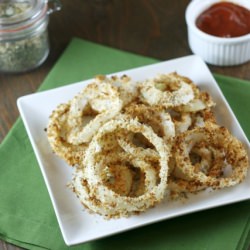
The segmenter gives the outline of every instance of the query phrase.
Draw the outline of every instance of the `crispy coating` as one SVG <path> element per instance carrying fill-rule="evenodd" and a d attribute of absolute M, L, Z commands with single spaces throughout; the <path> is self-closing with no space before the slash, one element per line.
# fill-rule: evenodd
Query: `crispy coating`
<path fill-rule="evenodd" d="M 248 157 L 243 144 L 225 128 L 218 125 L 213 112 L 214 102 L 209 93 L 203 92 L 188 78 L 174 72 L 169 74 L 162 74 L 142 82 L 135 82 L 126 75 L 109 77 L 102 75 L 97 76 L 72 99 L 67 103 L 61 104 L 51 113 L 47 130 L 48 140 L 54 153 L 70 165 L 74 166 L 74 172 L 70 186 L 84 207 L 93 213 L 99 214 L 105 218 L 113 218 L 124 217 L 143 212 L 163 201 L 168 194 L 170 199 L 185 196 L 190 193 L 195 193 L 207 188 L 220 189 L 235 185 L 243 181 L 246 176 L 249 166 Z"/>
<path fill-rule="evenodd" d="M 208 124 L 203 127 L 197 127 L 191 130 L 189 130 L 177 136 L 175 144 L 173 148 L 173 156 L 175 164 L 172 174 L 175 178 L 176 183 L 182 185 L 182 189 L 186 188 L 186 191 L 196 191 L 202 188 L 210 187 L 214 189 L 219 189 L 235 185 L 243 181 L 246 176 L 248 168 L 248 156 L 241 142 L 231 134 L 225 127 L 221 127 L 214 123 Z"/>
<path fill-rule="evenodd" d="M 144 211 L 149 208 L 162 201 L 164 197 L 167 185 L 168 171 L 168 161 L 170 150 L 161 138 L 154 133 L 151 127 L 142 124 L 137 121 L 126 116 L 120 116 L 118 119 L 107 122 L 98 132 L 91 142 L 86 152 L 85 162 L 85 167 L 84 171 L 77 172 L 72 182 L 73 189 L 79 197 L 82 203 L 86 204 L 90 210 L 109 218 L 125 216 Z M 160 181 L 158 183 L 155 172 L 149 164 L 142 164 L 144 160 L 138 161 L 128 160 L 130 165 L 135 169 L 139 169 L 140 171 L 145 173 L 145 192 L 137 196 L 126 196 L 122 195 L 105 185 L 102 172 L 103 170 L 103 166 L 110 169 L 109 164 L 102 164 L 105 159 L 105 142 L 107 139 L 107 135 L 111 133 L 114 134 L 117 130 L 120 131 L 121 129 L 130 131 L 134 133 L 142 133 L 154 146 L 158 155 L 160 168 L 159 171 L 159 177 Z M 87 183 L 87 188 L 82 184 L 83 183 Z M 104 136 L 106 139 L 102 140 Z"/>

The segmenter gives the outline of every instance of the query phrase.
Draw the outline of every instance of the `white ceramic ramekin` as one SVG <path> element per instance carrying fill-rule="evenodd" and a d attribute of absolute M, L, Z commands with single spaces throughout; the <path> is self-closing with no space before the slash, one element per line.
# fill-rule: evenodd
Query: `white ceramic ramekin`
<path fill-rule="evenodd" d="M 220 66 L 228 66 L 241 64 L 246 62 L 250 60 L 250 34 L 245 35 L 240 37 L 228 38 L 222 38 L 210 35 L 198 29 L 195 23 L 198 16 L 205 10 L 215 3 L 222 0 L 192 0 L 189 4 L 186 10 L 186 14 L 185 16 L 187 25 L 189 46 L 193 53 L 198 55 L 202 57 L 204 61 L 210 64 Z M 250 0 L 227 0 L 244 7 L 250 10 Z"/>

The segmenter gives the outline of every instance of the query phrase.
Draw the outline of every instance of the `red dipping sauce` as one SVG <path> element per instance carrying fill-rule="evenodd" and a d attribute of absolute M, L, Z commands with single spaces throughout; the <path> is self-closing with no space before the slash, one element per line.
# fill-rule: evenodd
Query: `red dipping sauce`
<path fill-rule="evenodd" d="M 208 34 L 219 37 L 237 37 L 245 35 L 250 33 L 250 11 L 242 6 L 235 4 L 231 2 L 226 2 L 222 1 L 212 5 L 212 6 L 203 12 L 199 15 L 196 21 L 196 25 L 199 29 Z"/>

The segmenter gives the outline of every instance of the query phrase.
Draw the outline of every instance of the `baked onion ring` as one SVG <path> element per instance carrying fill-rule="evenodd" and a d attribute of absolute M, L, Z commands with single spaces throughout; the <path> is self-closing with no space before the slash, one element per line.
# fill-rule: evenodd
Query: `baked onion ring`
<path fill-rule="evenodd" d="M 97 112 L 97 113 L 101 113 L 107 111 L 116 107 L 120 110 L 122 106 L 122 102 L 119 97 L 119 93 L 116 87 L 112 86 L 109 81 L 109 79 L 105 76 L 99 75 L 94 78 L 92 82 L 87 85 L 72 99 L 71 104 L 70 114 L 72 119 L 73 119 L 82 115 L 82 111 L 85 109 L 88 104 L 91 108 L 91 109 Z"/>
<path fill-rule="evenodd" d="M 142 96 L 142 100 L 152 106 L 158 105 L 163 106 L 166 108 L 173 107 L 186 104 L 190 102 L 190 101 L 194 99 L 196 89 L 194 84 L 191 84 L 191 81 L 186 78 L 180 77 L 175 73 L 168 74 L 162 74 L 155 78 L 146 81 L 141 84 L 140 91 Z"/>
<path fill-rule="evenodd" d="M 123 107 L 125 107 L 137 98 L 138 96 L 139 91 L 137 82 L 131 80 L 131 78 L 126 75 L 123 75 L 119 77 L 114 75 L 108 79 L 108 80 L 110 84 L 116 88 L 119 94 L 119 98 L 123 101 L 122 102 Z"/>
<path fill-rule="evenodd" d="M 177 135 L 186 131 L 192 129 L 196 127 L 202 127 L 206 125 L 208 123 L 216 123 L 216 121 L 215 117 L 213 113 L 210 109 L 205 109 L 195 112 L 182 112 L 174 110 L 170 110 L 168 111 L 171 116 L 172 119 L 175 126 L 176 135 Z"/>
<path fill-rule="evenodd" d="M 68 129 L 67 126 L 67 122 L 69 114 L 70 104 L 68 103 L 66 104 L 62 104 L 57 107 L 52 113 L 50 117 L 49 122 L 47 129 L 47 137 L 52 149 L 55 153 L 57 155 L 63 159 L 70 165 L 77 165 L 81 160 L 84 156 L 87 145 L 85 144 L 81 144 L 76 146 L 67 141 L 67 136 L 66 134 Z"/>
<path fill-rule="evenodd" d="M 153 128 L 154 132 L 165 140 L 167 141 L 171 141 L 175 135 L 175 127 L 170 115 L 164 108 L 157 106 L 158 107 L 153 107 L 143 104 L 139 104 L 133 103 L 127 107 L 124 112 L 125 114 L 129 115 L 133 118 L 139 119 L 138 120 L 138 121 L 144 124 L 146 124 Z"/>
<path fill-rule="evenodd" d="M 103 125 L 91 141 L 87 150 L 86 151 L 86 156 L 84 162 L 85 166 L 84 170 L 76 173 L 72 183 L 74 192 L 75 192 L 83 204 L 93 211 L 106 217 L 114 217 L 127 216 L 132 213 L 142 212 L 158 203 L 162 200 L 165 194 L 167 184 L 168 172 L 168 161 L 170 150 L 166 145 L 161 138 L 157 136 L 149 126 L 144 125 L 133 119 L 130 119 L 125 116 L 121 116 L 116 120 L 112 120 Z M 105 147 L 105 143 L 103 146 L 103 139 L 107 137 L 107 134 L 113 134 L 122 130 L 127 130 L 134 133 L 142 133 L 154 146 L 159 155 L 159 163 L 160 167 L 159 172 L 159 181 L 156 185 L 149 189 L 139 196 L 133 197 L 127 196 L 123 196 L 115 192 L 103 184 L 102 173 L 103 166 L 102 162 L 105 157 L 102 157 L 102 152 Z M 133 167 L 141 169 L 141 164 L 135 164 L 135 161 Z M 149 178 L 148 183 L 152 184 L 152 179 Z M 153 176 L 151 170 L 151 174 L 148 173 L 148 176 Z"/>
<path fill-rule="evenodd" d="M 181 134 L 177 137 L 174 149 L 175 169 L 173 172 L 179 177 L 188 181 L 194 181 L 202 186 L 211 187 L 215 189 L 218 189 L 235 185 L 241 182 L 246 177 L 248 166 L 248 157 L 241 142 L 233 136 L 230 133 L 226 128 L 211 123 L 210 126 L 201 127 L 197 127 L 192 130 L 187 131 Z M 191 157 L 192 149 L 202 141 L 203 146 L 210 150 L 213 155 L 213 161 L 210 167 L 206 169 L 202 168 L 198 169 L 192 161 Z"/>
<path fill-rule="evenodd" d="M 68 127 L 67 140 L 74 145 L 78 145 L 84 143 L 88 143 L 100 127 L 103 124 L 118 114 L 122 107 L 122 101 L 119 97 L 119 94 L 116 88 L 112 86 L 107 82 L 105 77 L 102 82 L 100 76 L 99 78 L 95 78 L 96 82 L 91 83 L 84 88 L 80 93 L 75 96 L 71 102 L 69 113 L 68 122 Z"/>
<path fill-rule="evenodd" d="M 176 109 L 177 111 L 186 112 L 195 112 L 200 111 L 205 109 L 209 109 L 215 106 L 215 104 L 211 96 L 206 92 L 198 92 L 200 93 L 196 93 L 195 98 L 186 104 L 184 105 L 177 106 Z"/>

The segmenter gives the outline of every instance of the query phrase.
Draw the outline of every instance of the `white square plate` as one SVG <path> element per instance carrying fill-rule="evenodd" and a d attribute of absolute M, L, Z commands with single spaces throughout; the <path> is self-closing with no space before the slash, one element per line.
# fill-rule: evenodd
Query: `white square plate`
<path fill-rule="evenodd" d="M 49 116 L 58 104 L 66 102 L 79 92 L 89 81 L 88 80 L 58 88 L 25 96 L 18 99 L 18 107 L 38 161 L 50 195 L 63 237 L 67 245 L 73 245 L 121 232 L 148 224 L 178 216 L 210 208 L 245 200 L 250 198 L 250 172 L 244 182 L 234 187 L 212 192 L 201 192 L 197 195 L 192 196 L 183 203 L 183 201 L 169 202 L 164 202 L 142 214 L 128 218 L 105 220 L 98 215 L 90 214 L 84 210 L 79 201 L 71 191 L 65 186 L 71 179 L 72 169 L 66 164 L 52 153 L 44 130 L 47 125 Z M 215 113 L 218 123 L 225 126 L 237 137 L 243 142 L 249 154 L 250 150 L 249 143 L 244 133 L 226 101 L 222 93 L 206 65 L 198 56 L 193 55 L 142 67 L 112 74 L 120 75 L 126 74 L 139 81 L 152 77 L 160 73 L 169 73 L 175 71 L 180 74 L 191 78 L 201 89 L 209 92 L 216 103 Z"/>

